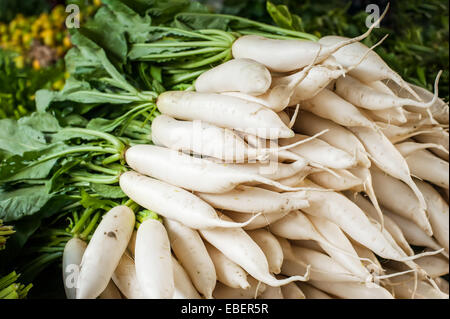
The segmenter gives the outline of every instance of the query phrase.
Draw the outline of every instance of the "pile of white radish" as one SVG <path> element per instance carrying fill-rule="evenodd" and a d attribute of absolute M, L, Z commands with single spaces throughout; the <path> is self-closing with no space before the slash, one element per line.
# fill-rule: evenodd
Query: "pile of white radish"
<path fill-rule="evenodd" d="M 68 298 L 292 298 L 448 298 L 449 284 L 443 277 L 449 273 L 449 178 L 448 105 L 438 98 L 437 75 L 434 93 L 408 84 L 373 51 L 360 42 L 371 30 L 354 39 L 332 36 L 323 37 L 319 42 L 269 39 L 252 35 L 240 37 L 233 45 L 233 59 L 202 74 L 195 82 L 195 91 L 172 91 L 161 93 L 156 103 L 161 114 L 152 123 L 152 145 L 135 145 L 126 150 L 125 159 L 130 170 L 120 176 L 120 188 L 135 203 L 158 214 L 164 220 L 146 219 L 135 231 L 135 218 L 132 210 L 125 206 L 116 207 L 105 215 L 87 246 L 77 239 L 69 242 L 64 253 L 64 279 L 69 282 L 69 265 L 80 266 L 75 288 L 67 289 Z"/>

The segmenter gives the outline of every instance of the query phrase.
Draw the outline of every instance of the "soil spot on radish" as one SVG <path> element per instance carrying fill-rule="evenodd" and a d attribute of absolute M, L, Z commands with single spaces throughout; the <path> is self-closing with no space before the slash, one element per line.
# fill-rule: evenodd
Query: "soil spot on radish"
<path fill-rule="evenodd" d="M 108 237 L 117 238 L 115 233 L 111 231 L 112 232 L 108 232 L 107 235 Z"/>

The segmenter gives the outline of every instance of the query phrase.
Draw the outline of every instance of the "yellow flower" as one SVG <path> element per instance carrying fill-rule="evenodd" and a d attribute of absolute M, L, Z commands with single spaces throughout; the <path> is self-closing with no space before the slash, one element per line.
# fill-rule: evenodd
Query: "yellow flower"
<path fill-rule="evenodd" d="M 101 0 L 95 0 L 93 1 L 94 5 L 94 6 L 98 7 L 102 5 L 102 4 Z"/>
<path fill-rule="evenodd" d="M 16 66 L 16 67 L 20 69 L 24 67 L 24 57 L 21 55 L 14 57 L 14 62 Z"/>
<path fill-rule="evenodd" d="M 63 44 L 65 48 L 70 48 L 72 44 L 71 45 L 70 37 L 67 35 L 66 35 L 63 40 Z"/>
<path fill-rule="evenodd" d="M 41 67 L 40 64 L 39 60 L 35 59 L 34 59 L 32 63 L 32 66 L 34 70 L 40 70 Z"/>

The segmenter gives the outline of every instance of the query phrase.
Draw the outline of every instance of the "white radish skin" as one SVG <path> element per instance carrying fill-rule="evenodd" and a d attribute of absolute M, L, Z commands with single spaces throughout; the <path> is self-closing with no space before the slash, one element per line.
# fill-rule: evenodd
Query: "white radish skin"
<path fill-rule="evenodd" d="M 222 194 L 198 193 L 195 194 L 215 208 L 245 213 L 250 213 L 255 214 L 260 212 L 266 214 L 288 212 L 305 207 L 309 204 L 302 193 L 303 192 L 296 193 L 292 192 L 284 193 L 279 193 L 256 187 L 241 185 L 230 191 Z"/>
<path fill-rule="evenodd" d="M 120 292 L 117 287 L 111 279 L 103 292 L 99 295 L 98 299 L 122 299 Z"/>
<path fill-rule="evenodd" d="M 422 143 L 432 143 L 440 145 L 445 148 L 446 151 L 434 148 L 430 150 L 442 159 L 447 161 L 448 163 L 449 159 L 449 136 L 448 132 L 447 132 L 443 130 L 436 130 L 433 132 L 431 132 L 427 134 L 420 134 L 415 136 L 414 139 Z"/>
<path fill-rule="evenodd" d="M 153 219 L 146 219 L 139 227 L 137 232 L 135 257 L 136 273 L 144 296 L 149 299 L 172 299 L 174 292 L 174 274 L 170 246 L 170 242 L 166 231 L 162 223 Z"/>
<path fill-rule="evenodd" d="M 270 272 L 275 274 L 279 274 L 281 270 L 281 266 L 283 262 L 283 254 L 282 249 L 278 241 L 275 236 L 268 231 L 264 229 L 259 229 L 257 230 L 247 231 L 248 235 L 254 240 L 264 253 L 268 262 Z"/>
<path fill-rule="evenodd" d="M 248 158 L 251 151 L 254 158 L 258 151 L 250 148 L 239 136 L 229 129 L 223 128 L 201 121 L 178 121 L 166 115 L 158 115 L 152 122 L 152 139 L 155 144 L 175 150 L 187 151 L 191 151 L 196 154 L 212 157 L 226 161 L 243 161 Z"/>
<path fill-rule="evenodd" d="M 308 160 L 330 168 L 339 169 L 344 169 L 356 166 L 357 164 L 356 159 L 349 154 L 339 149 L 334 147 L 323 141 L 318 139 L 314 139 L 292 148 L 291 151 L 307 159 Z M 279 142 L 282 146 L 286 145 L 309 138 L 309 136 L 305 135 L 296 134 L 295 137 L 287 139 L 283 139 Z"/>
<path fill-rule="evenodd" d="M 83 255 L 85 251 L 87 246 L 86 242 L 78 238 L 74 237 L 69 240 L 66 244 L 64 248 L 63 256 L 62 261 L 62 271 L 64 286 L 65 293 L 67 299 L 76 299 L 76 292 L 77 282 L 75 281 L 76 277 L 70 275 L 74 273 L 78 273 L 79 267 L 81 263 Z"/>
<path fill-rule="evenodd" d="M 255 215 L 254 219 L 250 220 L 252 221 L 243 227 L 244 230 L 250 230 L 259 229 L 268 226 L 280 219 L 290 213 L 287 211 L 280 213 L 275 213 Z M 241 213 L 229 211 L 223 212 L 229 217 L 236 222 L 243 222 L 248 221 L 249 216 L 248 213 Z"/>
<path fill-rule="evenodd" d="M 400 98 L 394 95 L 379 92 L 355 78 L 348 76 L 337 79 L 336 84 L 336 92 L 348 101 L 356 106 L 370 110 L 381 110 L 409 105 L 420 107 L 427 108 L 434 104 L 438 97 L 436 91 L 432 100 L 426 103 L 417 101 L 415 100 Z"/>
<path fill-rule="evenodd" d="M 448 295 L 449 293 L 449 282 L 446 280 L 440 277 L 436 277 L 438 278 L 434 278 L 434 280 L 441 292 L 442 292 Z"/>
<path fill-rule="evenodd" d="M 322 45 L 318 42 L 302 40 L 282 40 L 266 38 L 261 36 L 253 35 L 246 35 L 239 38 L 233 43 L 232 50 L 232 54 L 234 58 L 250 58 L 263 64 L 274 72 L 287 72 L 299 69 L 308 65 L 315 56 L 319 54 L 316 63 L 320 63 L 341 48 L 345 46 L 362 40 L 370 34 L 373 28 L 377 26 L 386 13 L 388 6 L 378 20 L 362 35 L 334 45 Z"/>
<path fill-rule="evenodd" d="M 393 291 L 393 295 L 399 299 L 447 299 L 449 298 L 448 294 L 443 293 L 437 289 L 431 286 L 428 282 L 421 280 L 417 282 L 417 289 L 415 285 L 414 275 L 406 274 L 392 279 L 392 285 L 389 286 Z"/>
<path fill-rule="evenodd" d="M 361 187 L 364 183 L 363 181 L 351 173 L 350 171 L 342 169 L 333 171 L 339 176 L 337 177 L 325 171 L 309 174 L 307 178 L 323 188 L 332 189 L 336 191 L 341 191 Z"/>
<path fill-rule="evenodd" d="M 382 270 L 383 268 L 378 259 L 372 251 L 366 247 L 361 245 L 355 241 L 351 240 L 353 246 L 355 250 L 360 258 L 364 258 L 369 260 L 373 263 L 372 264 L 376 265 L 376 270 Z M 372 267 L 373 270 L 373 266 L 369 264 L 365 266 L 368 267 Z"/>
<path fill-rule="evenodd" d="M 160 94 L 157 100 L 157 106 L 161 113 L 182 120 L 199 120 L 211 123 L 220 127 L 231 128 L 239 130 L 254 130 L 256 135 L 263 138 L 271 138 L 271 139 L 292 137 L 293 133 L 281 120 L 275 112 L 259 104 L 243 100 L 235 97 L 212 93 L 204 93 L 184 91 L 170 91 Z"/>
<path fill-rule="evenodd" d="M 300 287 L 306 298 L 307 299 L 333 299 L 333 298 L 324 292 L 317 288 L 313 286 L 306 283 L 298 283 L 297 285 Z"/>
<path fill-rule="evenodd" d="M 283 285 L 293 281 L 303 281 L 308 279 L 308 272 L 305 277 L 299 276 L 295 276 L 281 280 L 278 280 L 270 274 L 267 260 L 263 252 L 245 231 L 239 228 L 232 229 L 218 228 L 214 229 L 208 229 L 200 230 L 201 235 L 209 242 L 223 253 L 227 257 L 239 265 L 254 278 L 267 284 L 275 287 Z M 232 220 L 225 216 L 221 216 L 226 220 Z"/>
<path fill-rule="evenodd" d="M 393 107 L 395 108 L 391 108 L 379 110 L 370 110 L 366 111 L 366 113 L 372 120 L 377 122 L 379 121 L 391 124 L 398 125 L 402 125 L 408 122 L 408 118 L 407 118 L 404 110 L 400 107 Z"/>
<path fill-rule="evenodd" d="M 419 151 L 429 149 L 438 149 L 444 152 L 448 151 L 441 145 L 433 143 L 417 143 L 410 140 L 407 140 L 407 141 L 400 143 L 395 144 L 395 146 L 399 151 L 405 158 Z"/>
<path fill-rule="evenodd" d="M 292 249 L 295 259 L 288 259 L 284 260 L 281 272 L 282 274 L 290 276 L 298 275 L 300 273 L 304 273 L 308 265 L 311 265 L 310 273 L 310 280 L 314 280 L 330 282 L 338 281 L 349 282 L 360 282 L 361 280 L 352 274 L 333 259 L 326 255 L 319 252 L 302 247 L 292 246 Z"/>
<path fill-rule="evenodd" d="M 359 263 L 358 256 L 350 250 L 348 244 L 342 241 L 342 237 L 338 238 L 332 243 L 328 242 L 316 229 L 308 217 L 307 217 L 300 211 L 293 211 L 287 216 L 272 224 L 269 228 L 271 232 L 279 237 L 286 238 L 292 240 L 313 240 L 319 243 L 320 247 L 336 260 L 341 261 L 345 259 L 345 263 Z M 367 273 L 363 273 L 362 277 L 365 281 L 368 278 Z M 360 267 L 356 274 L 360 274 L 364 272 Z M 355 259 L 354 261 L 348 260 L 350 258 Z"/>
<path fill-rule="evenodd" d="M 308 74 L 303 81 L 296 86 L 294 92 L 290 98 L 289 105 L 295 105 L 312 98 L 322 90 L 326 88 L 329 83 L 333 80 L 345 74 L 348 70 L 340 69 L 333 70 L 323 65 L 316 65 Z M 280 82 L 285 80 L 284 76 L 283 78 L 276 79 L 278 78 L 273 78 L 273 82 L 280 81 Z"/>
<path fill-rule="evenodd" d="M 230 165 L 220 164 L 205 159 L 197 158 L 165 148 L 153 145 L 146 145 L 142 144 L 133 146 L 126 151 L 126 159 L 127 163 L 131 168 L 140 173 L 157 179 L 175 186 L 195 191 L 209 193 L 224 193 L 233 189 L 239 184 L 256 182 L 269 185 L 275 186 L 288 191 L 296 191 L 301 189 L 284 186 L 276 182 L 257 174 L 242 172 Z M 177 171 L 172 168 L 177 166 Z"/>
<path fill-rule="evenodd" d="M 416 259 L 415 261 L 420 267 L 424 269 L 431 278 L 436 278 L 447 275 L 449 272 L 449 264 L 448 259 L 443 256 L 439 255 L 435 255 L 431 256 L 426 256 Z M 390 262 L 388 267 L 396 270 L 401 271 L 407 270 L 407 267 L 403 264 L 396 262 Z"/>
<path fill-rule="evenodd" d="M 409 166 L 411 173 L 415 176 L 419 178 L 430 182 L 442 188 L 449 189 L 449 163 L 441 159 L 430 152 L 426 150 L 419 150 L 405 158 Z"/>
<path fill-rule="evenodd" d="M 321 169 L 316 168 L 312 167 L 308 167 L 308 168 L 301 172 L 297 174 L 290 177 L 278 180 L 281 184 L 294 187 L 300 185 L 306 177 L 307 177 L 311 174 L 316 173 L 321 171 Z M 270 186 L 261 186 L 265 188 L 265 189 L 277 191 L 277 188 Z"/>
<path fill-rule="evenodd" d="M 372 127 L 374 126 L 371 120 L 366 117 L 358 108 L 341 97 L 329 89 L 325 88 L 312 98 L 304 101 L 301 104 L 301 109 L 308 111 L 320 117 L 327 119 L 344 126 L 349 127 L 355 126 Z"/>
<path fill-rule="evenodd" d="M 167 218 L 175 220 L 193 229 L 219 227 L 241 227 L 250 223 L 251 219 L 244 223 L 237 223 L 221 220 L 217 215 L 216 211 L 208 204 L 190 192 L 177 187 L 137 173 L 132 171 L 124 172 L 120 177 L 120 186 L 123 192 L 129 196 L 130 198 L 141 206 L 153 211 Z"/>
<path fill-rule="evenodd" d="M 326 219 L 315 216 L 309 216 L 309 218 L 319 233 L 329 242 L 348 252 L 351 256 L 343 254 L 339 252 L 329 253 L 330 256 L 357 277 L 364 281 L 370 281 L 372 277 L 360 261 L 358 256 L 351 243 L 342 231 L 337 225 Z M 326 247 L 322 248 L 326 250 Z"/>
<path fill-rule="evenodd" d="M 387 259 L 402 260 L 403 256 L 387 241 L 379 228 L 372 224 L 364 213 L 358 206 L 341 194 L 333 192 L 322 192 L 308 191 L 308 199 L 310 202 L 310 206 L 303 209 L 307 214 L 326 218 L 338 225 L 343 231 L 355 240 L 370 249 L 375 253 L 380 256 Z"/>
<path fill-rule="evenodd" d="M 407 219 L 398 215 L 385 210 L 384 212 L 386 216 L 390 217 L 402 230 L 403 233 L 408 242 L 412 245 L 419 246 L 428 247 L 434 250 L 438 250 L 442 248 L 432 237 L 430 237 L 421 229 L 414 223 Z"/>
<path fill-rule="evenodd" d="M 447 203 L 433 187 L 427 183 L 416 179 L 415 181 L 421 191 L 424 195 L 427 203 L 427 207 L 428 217 L 433 230 L 433 236 L 441 246 L 445 248 L 448 255 L 449 251 L 449 207 Z"/>
<path fill-rule="evenodd" d="M 281 291 L 284 298 L 285 299 L 304 299 L 306 298 L 305 295 L 299 287 L 294 283 L 289 283 L 289 284 L 282 286 L 281 287 Z"/>
<path fill-rule="evenodd" d="M 183 268 L 173 256 L 172 259 L 173 270 L 174 282 L 174 290 L 173 299 L 201 299 L 201 297 L 195 288 L 186 272 Z"/>
<path fill-rule="evenodd" d="M 343 299 L 395 299 L 390 292 L 381 286 L 375 286 L 368 289 L 365 283 L 343 282 L 328 282 L 314 281 L 310 280 L 309 284 L 325 292 Z"/>
<path fill-rule="evenodd" d="M 318 138 L 335 147 L 345 151 L 350 154 L 355 154 L 359 165 L 367 168 L 371 166 L 371 163 L 362 144 L 356 136 L 348 130 L 340 125 L 330 120 L 325 119 L 303 110 L 299 115 L 293 127 L 293 128 L 296 133 L 300 133 L 308 135 L 314 135 L 326 129 L 329 131 L 323 134 Z"/>
<path fill-rule="evenodd" d="M 393 220 L 386 216 L 383 216 L 384 220 L 384 225 L 387 231 L 391 234 L 395 241 L 403 250 L 406 254 L 410 256 L 414 255 L 414 252 L 407 241 L 403 234 L 403 233 L 396 223 Z M 353 194 L 349 192 L 345 195 L 363 210 L 367 215 L 375 220 L 378 218 L 378 213 L 377 211 L 370 201 L 366 199 L 361 195 L 357 193 Z"/>
<path fill-rule="evenodd" d="M 325 254 L 327 254 L 325 250 L 320 246 L 318 242 L 311 240 L 290 240 L 290 243 L 297 246 L 302 247 L 319 252 Z"/>
<path fill-rule="evenodd" d="M 373 184 L 374 189 L 380 204 L 394 213 L 410 220 L 420 227 L 428 236 L 432 236 L 433 232 L 425 210 L 421 207 L 417 198 L 409 187 L 401 181 L 383 173 L 379 170 L 375 169 L 371 169 Z"/>
<path fill-rule="evenodd" d="M 242 58 L 240 59 L 233 59 L 217 66 L 201 74 L 195 82 L 195 88 L 197 92 L 217 93 L 222 92 L 229 92 L 233 91 L 240 92 L 252 95 L 261 95 L 269 89 L 272 79 L 269 71 L 264 65 L 250 59 Z"/>
<path fill-rule="evenodd" d="M 134 228 L 135 216 L 132 210 L 126 206 L 116 206 L 106 213 L 97 227 L 84 253 L 81 264 L 81 268 L 78 279 L 78 287 L 76 293 L 76 299 L 93 299 L 99 296 L 104 290 L 108 284 L 120 260 L 126 249 Z"/>
<path fill-rule="evenodd" d="M 274 110 L 275 112 L 279 112 L 285 109 L 289 105 L 290 99 L 294 92 L 296 86 L 302 82 L 308 74 L 311 69 L 312 69 L 316 59 L 317 59 L 317 54 L 309 64 L 309 65 L 304 68 L 300 71 L 296 73 L 291 75 L 290 79 L 284 83 L 273 83 L 268 91 L 263 94 L 256 97 L 249 95 L 237 92 L 226 92 L 222 94 L 234 96 L 251 102 L 255 102 L 265 106 L 270 109 Z"/>
<path fill-rule="evenodd" d="M 129 242 L 127 248 L 127 252 L 131 258 L 132 257 L 134 259 L 135 254 L 136 240 L 137 232 L 135 229 L 132 234 Z"/>
<path fill-rule="evenodd" d="M 283 121 L 284 124 L 289 127 L 290 122 L 291 120 L 288 115 L 285 111 L 282 111 L 277 113 L 282 121 Z"/>
<path fill-rule="evenodd" d="M 260 296 L 267 289 L 267 285 L 259 282 L 253 278 L 249 277 L 249 282 L 251 286 L 247 289 L 237 288 L 231 288 L 221 283 L 217 283 L 216 287 L 213 293 L 214 299 L 253 299 Z"/>
<path fill-rule="evenodd" d="M 423 196 L 411 178 L 407 162 L 391 142 L 386 137 L 381 131 L 360 127 L 351 127 L 350 130 L 358 137 L 365 147 L 367 151 L 371 156 L 372 161 L 382 170 L 388 174 L 404 182 L 411 188 L 418 199 L 422 208 L 426 209 L 426 204 Z"/>
<path fill-rule="evenodd" d="M 250 285 L 247 279 L 247 273 L 238 265 L 229 259 L 221 252 L 216 248 L 207 242 L 205 242 L 205 246 L 207 250 L 210 257 L 214 264 L 217 276 L 217 280 L 221 283 L 231 288 L 236 288 L 246 289 L 250 287 Z"/>
<path fill-rule="evenodd" d="M 259 297 L 259 299 L 285 299 L 282 292 L 281 287 L 277 287 L 267 286 L 265 290 Z"/>
<path fill-rule="evenodd" d="M 431 133 L 434 131 L 430 127 L 421 129 L 420 126 L 413 124 L 407 124 L 400 126 L 398 126 L 391 124 L 379 122 L 376 122 L 377 126 L 388 139 L 394 144 L 401 142 L 409 138 L 414 136 L 419 135 L 426 133 Z"/>
<path fill-rule="evenodd" d="M 124 253 L 121 258 L 119 263 L 112 276 L 112 280 L 124 296 L 128 299 L 145 299 L 143 294 L 138 280 L 136 274 L 136 269 L 135 264 L 132 258 L 125 253 Z"/>
<path fill-rule="evenodd" d="M 434 118 L 440 123 L 445 124 L 449 124 L 449 106 L 442 99 L 438 99 L 430 108 L 429 110 Z M 404 98 L 415 98 L 409 91 L 404 90 L 395 83 L 391 81 L 386 81 L 386 85 L 398 96 Z M 413 84 L 409 83 L 409 85 L 418 96 L 424 101 L 429 100 L 433 98 L 433 93 L 429 92 L 428 90 Z M 421 108 L 410 106 L 406 106 L 405 108 L 410 111 L 414 112 L 419 113 L 425 116 L 429 116 L 427 115 L 428 110 Z"/>
<path fill-rule="evenodd" d="M 165 218 L 164 220 L 164 224 L 170 240 L 170 245 L 175 255 L 182 266 L 188 274 L 197 290 L 207 299 L 211 299 L 216 282 L 216 273 L 214 265 L 198 232 L 176 221 Z"/>
<path fill-rule="evenodd" d="M 363 56 L 367 54 L 367 57 L 356 67 L 348 73 L 350 75 L 366 83 L 372 82 L 385 79 L 390 79 L 399 84 L 398 85 L 412 93 L 417 97 L 417 95 L 399 75 L 388 66 L 378 54 L 373 51 L 367 52 L 371 49 L 359 42 L 356 42 L 343 47 L 333 54 L 333 55 L 339 63 L 345 67 L 348 67 L 354 63 L 354 61 L 359 61 Z M 339 36 L 324 36 L 318 42 L 327 46 L 332 46 L 344 41 L 348 41 L 348 38 Z"/>

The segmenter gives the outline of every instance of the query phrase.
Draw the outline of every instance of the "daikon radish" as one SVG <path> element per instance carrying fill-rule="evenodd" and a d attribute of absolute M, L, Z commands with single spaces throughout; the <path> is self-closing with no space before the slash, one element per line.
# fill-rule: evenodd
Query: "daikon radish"
<path fill-rule="evenodd" d="M 191 279 L 195 287 L 205 298 L 210 299 L 212 298 L 212 290 L 213 292 L 217 280 L 215 268 L 213 263 L 200 236 L 197 231 L 186 226 L 174 220 L 164 218 L 164 222 L 170 241 L 170 245 L 175 255 L 180 263 Z"/>
<path fill-rule="evenodd" d="M 217 66 L 201 74 L 195 81 L 195 88 L 197 92 L 203 92 L 214 93 L 235 91 L 253 95 L 261 95 L 269 89 L 272 79 L 269 70 L 262 64 L 250 59 L 242 58 L 240 59 L 233 59 Z"/>
<path fill-rule="evenodd" d="M 338 124 L 330 120 L 325 119 L 306 111 L 301 111 L 293 127 L 293 128 L 296 133 L 300 133 L 308 135 L 314 135 L 326 129 L 329 131 L 323 134 L 318 138 L 335 147 L 345 151 L 350 154 L 355 154 L 359 165 L 369 168 L 371 164 L 363 145 L 355 135 L 345 128 Z"/>
<path fill-rule="evenodd" d="M 364 183 L 363 181 L 354 175 L 350 171 L 344 169 L 340 169 L 335 171 L 339 177 L 337 177 L 325 171 L 314 173 L 308 175 L 308 179 L 312 181 L 323 188 L 332 189 L 336 191 L 341 191 L 351 189 L 358 187 L 362 187 Z"/>
<path fill-rule="evenodd" d="M 145 299 L 143 294 L 138 280 L 136 274 L 136 269 L 135 264 L 132 258 L 126 253 L 124 253 L 121 258 L 119 263 L 112 276 L 112 280 L 124 296 L 128 299 Z"/>
<path fill-rule="evenodd" d="M 436 190 L 430 185 L 427 183 L 416 179 L 415 181 L 421 191 L 424 195 L 427 203 L 427 208 L 428 216 L 433 232 L 434 237 L 441 246 L 445 248 L 448 255 L 449 251 L 449 206 Z"/>
<path fill-rule="evenodd" d="M 388 174 L 406 183 L 413 191 L 420 203 L 420 207 L 425 210 L 426 204 L 423 196 L 411 178 L 407 162 L 393 145 L 381 131 L 362 127 L 350 127 L 349 129 L 358 137 L 365 147 L 366 150 L 370 155 L 371 160 L 382 170 Z"/>
<path fill-rule="evenodd" d="M 247 273 L 238 265 L 229 259 L 221 252 L 216 248 L 207 242 L 204 243 L 210 257 L 214 264 L 217 276 L 217 280 L 221 283 L 231 288 L 239 288 L 246 289 L 250 287 L 250 285 L 247 279 Z"/>
<path fill-rule="evenodd" d="M 312 98 L 304 101 L 301 105 L 301 109 L 308 111 L 318 116 L 332 121 L 338 124 L 348 127 L 358 126 L 367 127 L 375 127 L 371 120 L 366 117 L 358 108 L 330 90 L 325 88 Z"/>
<path fill-rule="evenodd" d="M 174 277 L 174 290 L 173 299 L 201 299 L 201 297 L 195 288 L 190 279 L 188 275 L 184 269 L 172 255 L 172 261 Z"/>
<path fill-rule="evenodd" d="M 357 37 L 340 42 L 334 45 L 322 44 L 316 42 L 305 40 L 285 40 L 271 39 L 256 35 L 246 35 L 239 38 L 233 43 L 232 52 L 234 58 L 250 58 L 263 64 L 272 71 L 277 72 L 287 72 L 299 69 L 306 66 L 319 51 L 320 53 L 317 62 L 318 64 L 340 49 L 345 46 L 362 40 L 370 34 L 373 28 L 377 26 L 386 13 L 389 6 L 388 5 L 382 15 L 370 27 L 365 33 Z"/>
<path fill-rule="evenodd" d="M 305 295 L 299 287 L 294 283 L 289 283 L 289 284 L 282 286 L 281 287 L 281 291 L 284 298 L 285 299 L 304 299 L 306 298 Z M 281 275 L 280 278 L 283 278 Z"/>
<path fill-rule="evenodd" d="M 138 204 L 167 218 L 175 220 L 193 229 L 217 227 L 241 227 L 250 223 L 252 219 L 248 220 L 243 223 L 237 223 L 221 220 L 214 209 L 208 204 L 190 192 L 177 187 L 137 173 L 132 171 L 129 171 L 122 174 L 119 181 L 122 191 Z"/>
<path fill-rule="evenodd" d="M 415 261 L 418 265 L 424 269 L 431 278 L 435 278 L 447 275 L 449 272 L 449 263 L 448 258 L 441 255 L 434 255 L 432 256 L 426 256 L 419 258 Z M 400 271 L 408 270 L 404 264 L 392 261 L 390 261 L 387 267 L 393 269 Z"/>
<path fill-rule="evenodd" d="M 77 277 L 78 273 L 82 258 L 87 246 L 86 242 L 76 237 L 69 239 L 64 248 L 62 262 L 62 272 L 65 292 L 67 299 L 76 299 Z"/>
<path fill-rule="evenodd" d="M 412 221 L 416 224 L 430 237 L 433 233 L 431 226 L 427 217 L 426 211 L 422 208 L 417 198 L 409 187 L 401 181 L 386 174 L 377 169 L 373 168 L 371 171 L 373 186 L 378 199 L 379 203 L 394 213 L 399 215 Z"/>
<path fill-rule="evenodd" d="M 262 228 L 268 226 L 277 221 L 281 219 L 290 212 L 286 211 L 285 212 L 279 213 L 261 214 L 255 215 L 251 222 L 244 226 L 243 225 L 243 229 L 248 230 L 252 230 Z M 239 223 L 248 221 L 249 216 L 248 213 L 241 213 L 229 211 L 224 211 L 224 213 L 234 221 Z"/>
<path fill-rule="evenodd" d="M 269 267 L 269 271 L 275 274 L 279 274 L 281 270 L 281 266 L 283 262 L 283 254 L 282 249 L 277 239 L 268 231 L 264 229 L 258 229 L 256 230 L 247 231 L 247 234 L 252 238 L 265 254 Z"/>
<path fill-rule="evenodd" d="M 81 264 L 81 268 L 77 282 L 78 286 L 76 293 L 76 299 L 93 299 L 99 296 L 104 290 L 108 284 L 126 249 L 134 228 L 135 216 L 132 210 L 126 206 L 116 206 L 106 213 L 97 227 L 83 255 Z"/>
<path fill-rule="evenodd" d="M 222 127 L 246 131 L 252 129 L 257 136 L 271 139 L 292 137 L 293 133 L 281 120 L 275 112 L 259 104 L 243 100 L 235 97 L 212 93 L 204 93 L 184 91 L 169 91 L 160 94 L 157 100 L 157 106 L 161 113 L 182 120 L 201 120 Z"/>
<path fill-rule="evenodd" d="M 245 231 L 239 228 L 230 229 L 222 228 L 215 228 L 213 229 L 204 229 L 199 231 L 202 237 L 222 252 L 227 257 L 239 265 L 254 278 L 267 284 L 275 287 L 283 285 L 293 281 L 303 281 L 308 280 L 309 275 L 308 270 L 304 276 L 294 276 L 282 280 L 278 280 L 270 274 L 267 260 L 263 252 Z M 222 214 L 223 219 L 231 221 L 231 219 Z"/>
<path fill-rule="evenodd" d="M 175 290 L 174 283 L 174 268 L 172 261 L 170 242 L 165 228 L 161 222 L 154 219 L 146 219 L 139 227 L 137 231 L 135 256 L 136 272 L 137 277 L 140 284 L 143 295 L 149 299 L 172 299 Z"/>
<path fill-rule="evenodd" d="M 138 172 L 157 179 L 175 186 L 195 191 L 209 193 L 224 193 L 231 190 L 240 184 L 247 183 L 259 183 L 271 185 L 287 191 L 296 191 L 302 189 L 285 186 L 263 176 L 249 172 L 247 173 L 235 168 L 231 165 L 221 164 L 205 159 L 197 158 L 169 149 L 153 145 L 146 145 L 142 144 L 133 146 L 126 151 L 126 160 L 128 165 Z M 177 167 L 176 171 L 172 167 Z"/>
<path fill-rule="evenodd" d="M 284 299 L 283 293 L 282 292 L 281 287 L 278 287 L 266 286 L 266 288 L 264 292 L 259 296 L 259 299 Z"/>
<path fill-rule="evenodd" d="M 384 288 L 380 286 L 371 287 L 369 290 L 365 283 L 345 282 L 330 282 L 312 281 L 312 280 L 307 283 L 329 294 L 334 295 L 340 298 L 347 299 L 395 299 L 389 291 Z"/>
<path fill-rule="evenodd" d="M 408 256 L 414 255 L 414 252 L 405 238 L 402 231 L 394 221 L 387 216 L 383 216 L 384 218 L 384 225 L 387 231 L 391 234 L 395 241 L 403 250 Z M 345 195 L 357 205 L 370 217 L 377 220 L 378 215 L 377 211 L 371 202 L 358 193 L 346 192 Z"/>
<path fill-rule="evenodd" d="M 442 150 L 434 148 L 430 150 L 442 159 L 448 162 L 449 160 L 449 153 L 448 155 L 449 147 L 449 133 L 441 129 L 435 129 L 434 131 L 426 132 L 422 134 L 414 135 L 414 139 L 422 143 L 432 143 L 440 145 L 445 148 L 446 152 Z"/>
<path fill-rule="evenodd" d="M 256 187 L 241 185 L 230 191 L 222 194 L 200 193 L 195 194 L 215 208 L 244 213 L 261 213 L 266 214 L 288 212 L 308 206 L 308 203 L 303 192 L 295 192 L 279 193 Z"/>
<path fill-rule="evenodd" d="M 410 99 L 400 98 L 394 95 L 379 92 L 355 78 L 350 76 L 340 77 L 336 82 L 336 93 L 351 103 L 359 107 L 370 110 L 381 110 L 408 105 L 425 108 L 428 108 L 436 102 L 438 98 L 438 82 L 442 71 L 440 71 L 436 77 L 435 86 L 435 92 L 433 98 L 428 102 L 420 102 Z"/>
<path fill-rule="evenodd" d="M 291 151 L 307 159 L 308 160 L 330 168 L 339 169 L 344 169 L 356 166 L 357 164 L 355 157 L 318 139 L 314 139 L 291 149 Z M 282 146 L 309 138 L 309 136 L 305 135 L 296 134 L 295 137 L 287 139 L 283 139 L 279 142 Z"/>
<path fill-rule="evenodd" d="M 225 285 L 221 283 L 217 283 L 216 287 L 213 293 L 214 299 L 253 299 L 261 295 L 268 287 L 263 283 L 259 282 L 250 276 L 249 278 L 250 287 L 246 289 L 240 288 L 232 288 Z"/>
<path fill-rule="evenodd" d="M 413 275 L 407 274 L 402 276 L 391 279 L 392 284 L 388 287 L 393 290 L 393 294 L 396 298 L 401 299 L 448 299 L 449 295 L 442 292 L 435 288 L 427 282 L 422 280 L 418 280 L 416 288 L 415 281 Z"/>

